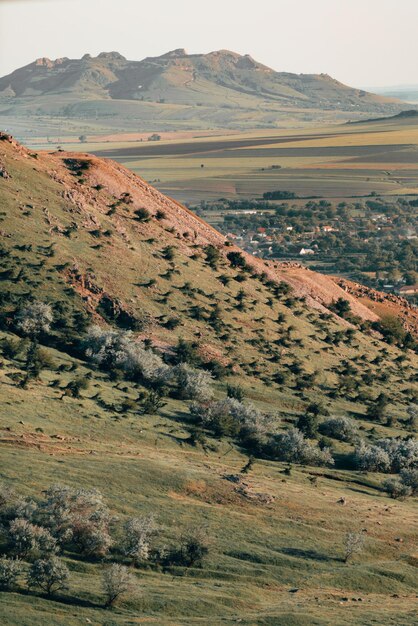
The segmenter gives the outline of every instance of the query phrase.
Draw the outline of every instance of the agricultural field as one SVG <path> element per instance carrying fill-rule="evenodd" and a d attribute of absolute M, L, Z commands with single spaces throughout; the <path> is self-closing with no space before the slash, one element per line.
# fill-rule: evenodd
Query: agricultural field
<path fill-rule="evenodd" d="M 385 195 L 401 195 L 418 192 L 418 123 L 415 119 L 394 119 L 380 122 L 348 124 L 301 130 L 258 130 L 242 133 L 227 132 L 210 137 L 198 132 L 161 134 L 161 141 L 146 141 L 150 134 L 132 135 L 115 134 L 96 140 L 88 135 L 86 143 L 64 141 L 62 145 L 66 149 L 92 152 L 100 156 L 115 159 L 134 171 L 165 193 L 182 202 L 191 203 L 223 197 L 230 198 L 252 198 L 261 196 L 264 192 L 279 189 L 289 190 L 300 196 L 318 196 L 329 199 L 341 199 L 368 195 L 373 192 Z M 42 139 L 31 140 L 31 145 L 36 148 L 47 147 Z"/>

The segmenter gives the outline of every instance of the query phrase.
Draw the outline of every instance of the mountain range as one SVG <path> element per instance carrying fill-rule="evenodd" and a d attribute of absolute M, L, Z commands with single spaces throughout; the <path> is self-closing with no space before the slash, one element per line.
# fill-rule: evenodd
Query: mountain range
<path fill-rule="evenodd" d="M 123 122 L 131 127 L 140 126 L 149 128 L 214 127 L 273 126 L 290 118 L 303 121 L 336 117 L 345 120 L 358 117 L 366 113 L 392 114 L 402 110 L 402 101 L 349 87 L 325 74 L 295 74 L 276 71 L 256 61 L 250 56 L 224 50 L 203 54 L 188 54 L 181 48 L 156 57 L 149 57 L 139 61 L 128 60 L 117 52 L 102 53 L 95 57 L 86 54 L 80 59 L 61 58 L 54 60 L 41 58 L 0 79 L 0 114 L 5 117 L 26 115 L 97 119 L 106 120 L 109 125 Z"/>

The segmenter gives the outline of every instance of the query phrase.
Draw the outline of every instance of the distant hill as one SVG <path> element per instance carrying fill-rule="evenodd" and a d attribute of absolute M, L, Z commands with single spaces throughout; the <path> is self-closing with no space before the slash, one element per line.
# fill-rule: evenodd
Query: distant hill
<path fill-rule="evenodd" d="M 343 113 L 346 119 L 365 113 L 391 114 L 399 111 L 400 101 L 349 87 L 326 75 L 294 74 L 276 71 L 256 61 L 250 56 L 223 50 L 205 54 L 188 55 L 182 48 L 156 57 L 149 57 L 139 61 L 131 61 L 116 52 L 102 53 L 95 57 L 86 54 L 80 59 L 63 58 L 54 60 L 42 58 L 0 79 L 0 112 L 3 116 L 42 115 L 76 118 L 111 118 L 115 120 L 132 120 L 148 128 L 187 127 L 234 127 L 248 125 L 272 126 L 279 120 L 294 115 L 300 119 L 315 119 L 327 112 Z"/>
<path fill-rule="evenodd" d="M 394 98 L 398 98 L 402 100 L 411 104 L 415 104 L 418 103 L 418 85 L 402 85 L 390 87 L 380 88 L 375 92 L 384 96 Z"/>
<path fill-rule="evenodd" d="M 373 118 L 347 122 L 350 124 L 359 124 L 389 122 L 414 123 L 418 123 L 418 110 L 414 109 L 409 110 L 405 110 L 395 115 L 383 117 Z"/>

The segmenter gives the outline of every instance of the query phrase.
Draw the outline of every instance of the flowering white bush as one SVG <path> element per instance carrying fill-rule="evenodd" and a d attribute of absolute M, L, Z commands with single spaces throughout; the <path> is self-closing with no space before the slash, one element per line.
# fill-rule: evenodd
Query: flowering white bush
<path fill-rule="evenodd" d="M 312 442 L 306 439 L 301 431 L 292 427 L 285 432 L 274 435 L 272 448 L 274 456 L 279 460 L 283 461 L 300 463 L 312 465 L 334 465 L 334 460 L 328 448 L 321 449 Z"/>
<path fill-rule="evenodd" d="M 168 372 L 169 368 L 158 355 L 151 351 L 145 349 L 143 343 L 136 341 L 131 332 L 104 330 L 97 326 L 90 327 L 85 340 L 86 356 L 92 361 L 104 369 L 119 368 L 131 376 L 140 375 L 148 382 L 164 382 Z"/>
<path fill-rule="evenodd" d="M 53 319 L 53 315 L 52 308 L 47 304 L 35 301 L 26 305 L 19 310 L 16 316 L 16 326 L 20 331 L 26 335 L 34 337 L 42 333 L 49 333 Z"/>

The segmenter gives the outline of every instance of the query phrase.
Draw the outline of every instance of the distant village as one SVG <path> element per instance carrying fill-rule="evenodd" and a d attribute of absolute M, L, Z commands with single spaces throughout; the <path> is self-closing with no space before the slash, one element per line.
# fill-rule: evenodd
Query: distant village
<path fill-rule="evenodd" d="M 260 257 L 287 260 L 298 260 L 309 267 L 328 273 L 333 273 L 357 280 L 376 288 L 408 297 L 413 301 L 418 295 L 418 235 L 417 200 L 412 198 L 397 198 L 388 200 L 376 197 L 372 197 L 360 202 L 340 202 L 335 205 L 329 201 L 312 199 L 306 202 L 291 197 L 292 202 L 273 202 L 269 200 L 225 200 L 209 203 L 205 202 L 194 209 L 232 241 L 250 253 Z"/>

